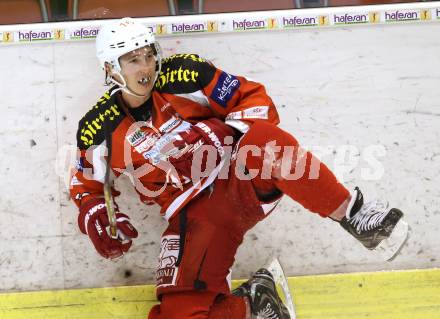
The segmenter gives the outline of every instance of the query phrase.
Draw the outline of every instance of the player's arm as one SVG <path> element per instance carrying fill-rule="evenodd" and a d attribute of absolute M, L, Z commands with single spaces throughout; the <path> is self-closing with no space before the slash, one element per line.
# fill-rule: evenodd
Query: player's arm
<path fill-rule="evenodd" d="M 117 212 L 116 217 L 118 232 L 118 237 L 115 239 L 110 236 L 109 231 L 109 220 L 107 213 L 103 188 L 106 168 L 105 151 L 104 143 L 97 145 L 87 145 L 81 137 L 84 131 L 81 120 L 78 131 L 78 154 L 77 165 L 73 170 L 71 175 L 70 190 L 70 196 L 79 209 L 78 221 L 78 225 L 81 232 L 89 236 L 95 248 L 99 254 L 106 258 L 116 258 L 120 256 L 130 248 L 132 244 L 131 239 L 137 237 L 137 231 L 131 224 L 127 215 Z M 112 195 L 116 196 L 120 194 L 112 187 Z"/>
<path fill-rule="evenodd" d="M 204 94 L 208 99 L 211 108 L 221 115 L 226 124 L 243 133 L 247 132 L 252 123 L 263 120 L 275 124 L 279 124 L 279 117 L 275 106 L 272 100 L 268 95 L 263 85 L 257 82 L 248 79 L 244 77 L 230 74 L 216 67 L 212 64 L 208 62 L 201 62 L 202 75 L 200 79 Z"/>
<path fill-rule="evenodd" d="M 78 148 L 76 166 L 72 169 L 70 185 L 70 195 L 76 206 L 80 209 L 90 201 L 94 201 L 98 199 L 104 198 L 103 187 L 103 180 L 104 174 L 101 178 L 98 173 L 104 169 L 104 162 L 99 165 L 96 164 L 96 160 L 93 159 L 93 149 L 99 149 L 95 147 L 88 149 L 82 149 Z M 113 189 L 113 196 L 118 196 L 120 193 Z M 95 167 L 92 165 L 95 160 Z"/>

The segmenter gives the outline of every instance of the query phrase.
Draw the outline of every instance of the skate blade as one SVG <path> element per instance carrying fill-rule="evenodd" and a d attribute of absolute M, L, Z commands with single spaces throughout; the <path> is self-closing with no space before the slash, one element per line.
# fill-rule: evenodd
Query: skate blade
<path fill-rule="evenodd" d="M 274 278 L 275 282 L 277 286 L 281 286 L 281 291 L 282 289 L 284 299 L 284 303 L 289 313 L 291 319 L 296 319 L 295 307 L 294 306 L 293 299 L 291 295 L 287 280 L 282 267 L 278 259 L 276 257 L 266 269 L 270 271 Z"/>
<path fill-rule="evenodd" d="M 391 234 L 388 238 L 384 240 L 374 249 L 384 260 L 389 261 L 393 259 L 397 255 L 404 244 L 408 238 L 409 228 L 408 224 L 403 220 L 401 218 L 394 228 Z"/>

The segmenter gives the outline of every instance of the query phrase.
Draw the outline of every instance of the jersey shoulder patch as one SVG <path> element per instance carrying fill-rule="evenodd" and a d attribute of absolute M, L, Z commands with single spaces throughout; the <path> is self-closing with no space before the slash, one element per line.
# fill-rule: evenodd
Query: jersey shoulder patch
<path fill-rule="evenodd" d="M 195 54 L 176 54 L 167 58 L 162 61 L 162 67 L 155 84 L 155 89 L 160 92 L 178 94 L 195 92 L 206 86 L 214 77 L 216 69 L 211 63 Z"/>
<path fill-rule="evenodd" d="M 110 95 L 110 91 L 107 91 L 98 101 L 84 116 L 79 122 L 77 134 L 77 144 L 78 148 L 83 150 L 88 148 L 93 145 L 100 145 L 105 139 L 106 134 L 105 129 L 109 129 L 113 132 L 125 116 L 121 109 L 117 105 L 115 101 L 115 97 Z"/>

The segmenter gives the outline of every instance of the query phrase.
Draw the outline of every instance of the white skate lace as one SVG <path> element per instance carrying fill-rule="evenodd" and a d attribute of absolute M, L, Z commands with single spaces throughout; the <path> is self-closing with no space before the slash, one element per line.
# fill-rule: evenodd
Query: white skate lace
<path fill-rule="evenodd" d="M 383 220 L 388 214 L 388 204 L 385 204 L 378 201 L 373 201 L 363 205 L 361 209 L 348 221 L 355 227 L 358 232 L 371 230 L 381 224 Z"/>
<path fill-rule="evenodd" d="M 278 315 L 275 312 L 272 308 L 270 303 L 267 303 L 266 307 L 265 308 L 258 311 L 256 319 L 279 319 Z"/>

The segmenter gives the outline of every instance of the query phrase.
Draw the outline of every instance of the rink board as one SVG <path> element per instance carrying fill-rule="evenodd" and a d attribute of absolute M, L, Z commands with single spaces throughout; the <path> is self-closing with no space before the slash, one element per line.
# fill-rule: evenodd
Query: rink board
<path fill-rule="evenodd" d="M 362 318 L 377 319 L 440 319 L 440 269 L 423 270 L 344 274 L 290 277 L 289 281 L 296 307 L 298 319 L 334 319 L 358 319 Z M 5 319 L 108 319 L 115 318 L 145 319 L 148 311 L 156 302 L 153 285 L 143 286 L 34 292 L 0 294 L 0 318 Z M 241 281 L 234 281 L 234 285 L 238 285 Z"/>

